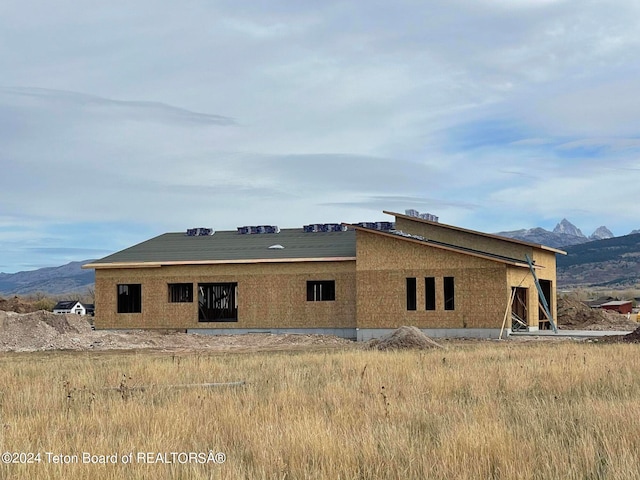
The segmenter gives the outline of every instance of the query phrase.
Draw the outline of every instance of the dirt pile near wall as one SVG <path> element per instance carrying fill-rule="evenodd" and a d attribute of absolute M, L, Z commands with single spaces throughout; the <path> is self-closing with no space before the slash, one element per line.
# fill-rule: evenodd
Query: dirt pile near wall
<path fill-rule="evenodd" d="M 188 334 L 175 331 L 143 330 L 94 331 L 85 316 L 71 314 L 55 314 L 43 310 L 30 313 L 22 313 L 0 311 L 0 351 L 24 352 L 54 350 L 67 350 L 80 351 L 148 349 L 167 351 L 184 351 L 201 350 L 224 351 L 247 351 L 328 348 L 349 348 L 355 346 L 354 342 L 334 336 L 326 335 L 306 335 L 284 334 L 208 335 Z"/>
<path fill-rule="evenodd" d="M 58 315 L 43 310 L 34 312 L 22 314 L 15 312 L 0 312 L 0 350 L 26 351 L 33 350 L 60 349 L 77 349 L 84 343 L 81 337 L 91 335 L 92 329 L 86 319 L 77 315 Z"/>
<path fill-rule="evenodd" d="M 609 311 L 597 308 L 592 308 L 575 298 L 569 296 L 559 297 L 557 302 L 558 316 L 557 322 L 560 329 L 589 330 L 599 331 L 606 330 L 624 330 L 633 331 L 638 327 L 638 323 L 615 311 Z"/>
<path fill-rule="evenodd" d="M 367 345 L 368 349 L 383 350 L 419 349 L 444 348 L 429 337 L 416 327 L 412 326 L 403 326 L 380 338 L 369 341 Z"/>

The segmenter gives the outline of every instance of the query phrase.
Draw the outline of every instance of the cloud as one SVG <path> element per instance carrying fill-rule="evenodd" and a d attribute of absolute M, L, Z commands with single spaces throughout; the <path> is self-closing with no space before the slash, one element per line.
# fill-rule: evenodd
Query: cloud
<path fill-rule="evenodd" d="M 538 98 L 524 109 L 528 120 L 537 127 L 558 135 L 568 135 L 572 136 L 625 139 L 630 137 L 636 140 L 640 137 L 640 88 L 636 79 L 640 72 L 618 72 L 628 78 L 630 73 L 634 80 L 621 80 L 611 77 L 599 79 L 595 82 L 579 81 L 553 92 L 545 98 Z"/>
<path fill-rule="evenodd" d="M 333 206 L 340 206 L 349 208 L 354 207 L 361 207 L 376 211 L 387 210 L 401 213 L 410 208 L 417 209 L 439 211 L 450 208 L 458 209 L 475 210 L 479 208 L 479 205 L 465 202 L 446 201 L 434 198 L 410 196 L 397 196 L 392 195 L 386 196 L 380 195 L 376 196 L 372 195 L 360 199 L 360 200 L 338 202 L 328 202 L 322 205 Z"/>
<path fill-rule="evenodd" d="M 26 97 L 35 100 L 39 106 L 46 109 L 66 111 L 71 109 L 81 112 L 93 113 L 95 115 L 115 115 L 120 121 L 125 120 L 188 123 L 210 125 L 232 125 L 236 122 L 228 117 L 191 111 L 159 102 L 114 100 L 76 92 L 24 87 L 0 87 L 0 94 L 12 97 Z"/>
<path fill-rule="evenodd" d="M 611 5 L 595 2 L 513 0 L 358 2 L 189 2 L 109 2 L 89 7 L 65 0 L 48 5 L 30 1 L 6 0 L 0 8 L 0 26 L 6 39 L 0 46 L 4 88 L 0 87 L 0 190 L 0 242 L 11 242 L 0 256 L 0 264 L 34 264 L 36 250 L 43 264 L 67 259 L 46 248 L 116 250 L 159 233 L 199 225 L 225 229 L 248 223 L 274 223 L 290 227 L 313 221 L 355 221 L 381 217 L 379 210 L 414 208 L 431 212 L 447 222 L 491 232 L 534 225 L 575 214 L 587 222 L 640 226 L 631 185 L 640 183 L 639 81 L 637 21 L 640 5 L 628 0 Z"/>
<path fill-rule="evenodd" d="M 516 217 L 525 211 L 525 217 L 547 219 L 547 226 L 565 216 L 587 231 L 592 231 L 604 223 L 618 235 L 626 234 L 638 225 L 638 218 L 634 211 L 628 208 L 630 198 L 634 198 L 636 185 L 626 180 L 619 170 L 603 166 L 593 165 L 577 172 L 563 172 L 559 169 L 550 169 L 544 177 L 523 186 L 507 186 L 490 193 L 488 200 L 491 204 L 509 206 L 505 211 L 506 217 Z M 526 226 L 523 221 L 520 228 Z"/>

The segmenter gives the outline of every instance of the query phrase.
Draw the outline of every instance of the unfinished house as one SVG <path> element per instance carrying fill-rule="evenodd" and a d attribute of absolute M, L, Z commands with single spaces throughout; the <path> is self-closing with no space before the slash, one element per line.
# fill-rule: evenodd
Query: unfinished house
<path fill-rule="evenodd" d="M 556 315 L 556 256 L 560 250 L 438 223 L 437 218 L 385 212 L 395 217 L 395 222 L 360 223 L 355 225 L 315 224 L 295 229 L 282 229 L 272 226 L 240 227 L 237 231 L 189 230 L 185 233 L 167 233 L 84 266 L 96 269 L 96 329 L 144 328 L 181 329 L 192 332 L 219 334 L 259 332 L 323 333 L 361 340 L 377 337 L 403 325 L 414 325 L 432 337 L 497 337 L 501 331 L 548 329 Z"/>

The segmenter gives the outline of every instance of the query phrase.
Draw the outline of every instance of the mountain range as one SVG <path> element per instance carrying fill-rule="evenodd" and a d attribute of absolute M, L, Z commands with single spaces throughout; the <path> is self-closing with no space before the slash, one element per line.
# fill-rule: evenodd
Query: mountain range
<path fill-rule="evenodd" d="M 614 238 L 614 234 L 605 226 L 600 226 L 588 237 L 583 234 L 581 230 L 565 218 L 557 224 L 553 231 L 549 231 L 539 227 L 519 230 L 498 232 L 498 235 L 544 245 L 555 248 L 562 248 L 571 245 L 575 245 L 597 240 L 601 240 Z M 635 230 L 630 233 L 639 233 L 640 230 Z"/>
<path fill-rule="evenodd" d="M 640 282 L 640 232 L 623 236 L 573 245 L 564 248 L 568 255 L 557 255 L 557 276 L 558 286 L 562 288 L 577 287 L 635 288 Z"/>
<path fill-rule="evenodd" d="M 58 267 L 48 267 L 30 271 L 24 271 L 10 274 L 6 273 L 0 273 L 0 295 L 24 295 L 39 292 L 51 295 L 63 295 L 73 293 L 86 293 L 95 283 L 95 270 L 82 270 L 80 266 L 93 260 L 72 262 Z"/>
<path fill-rule="evenodd" d="M 500 235 L 561 249 L 567 252 L 567 255 L 557 255 L 557 278 L 559 288 L 578 287 L 592 287 L 625 288 L 640 285 L 640 230 L 635 230 L 628 235 L 616 237 L 605 227 L 599 227 L 588 237 L 578 228 L 565 218 L 555 226 L 553 231 L 537 228 L 497 233 Z M 60 296 L 86 293 L 93 288 L 95 280 L 95 270 L 83 270 L 80 266 L 94 260 L 75 261 L 58 267 L 50 267 L 10 274 L 0 272 L 0 295 L 25 295 L 40 292 L 50 295 Z"/>

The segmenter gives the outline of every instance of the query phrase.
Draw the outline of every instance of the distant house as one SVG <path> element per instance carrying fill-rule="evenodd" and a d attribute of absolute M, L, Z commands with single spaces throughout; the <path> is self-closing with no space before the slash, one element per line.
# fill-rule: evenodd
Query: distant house
<path fill-rule="evenodd" d="M 583 302 L 586 305 L 592 308 L 599 308 L 604 304 L 613 301 L 617 300 L 619 299 L 609 296 L 601 296 L 596 299 Z"/>
<path fill-rule="evenodd" d="M 600 308 L 607 310 L 616 311 L 622 314 L 630 314 L 632 311 L 632 300 L 624 300 L 622 301 L 611 301 L 600 305 Z"/>
<path fill-rule="evenodd" d="M 324 333 L 362 340 L 381 336 L 403 325 L 414 325 L 431 336 L 498 337 L 509 313 L 516 315 L 529 331 L 548 328 L 548 321 L 540 307 L 539 294 L 526 257 L 532 258 L 541 291 L 555 319 L 556 313 L 556 255 L 565 253 L 553 248 L 443 224 L 436 221 L 385 211 L 395 217 L 395 222 L 380 222 L 351 225 L 306 225 L 302 228 L 281 229 L 271 226 L 239 227 L 237 231 L 191 230 L 164 234 L 83 266 L 96 269 L 95 297 L 99 310 L 95 323 L 98 329 L 179 328 L 195 333 L 221 334 L 263 332 L 278 333 Z"/>
<path fill-rule="evenodd" d="M 53 310 L 53 313 L 58 314 L 67 314 L 90 315 L 94 314 L 94 304 L 84 304 L 76 300 L 71 301 L 61 301 L 56 304 Z"/>

